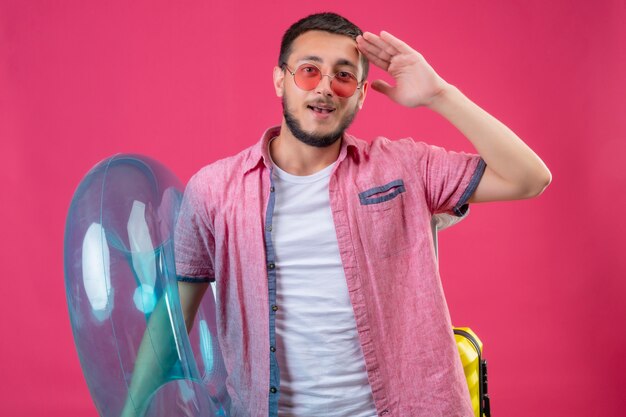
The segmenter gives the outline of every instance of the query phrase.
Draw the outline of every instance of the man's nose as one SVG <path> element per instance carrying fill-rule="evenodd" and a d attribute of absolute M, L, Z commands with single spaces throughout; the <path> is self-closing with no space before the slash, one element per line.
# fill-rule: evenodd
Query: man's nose
<path fill-rule="evenodd" d="M 321 94 L 329 96 L 331 96 L 334 94 L 331 87 L 333 76 L 326 74 L 327 75 L 322 74 L 321 79 L 318 84 L 315 90 L 315 92 Z"/>

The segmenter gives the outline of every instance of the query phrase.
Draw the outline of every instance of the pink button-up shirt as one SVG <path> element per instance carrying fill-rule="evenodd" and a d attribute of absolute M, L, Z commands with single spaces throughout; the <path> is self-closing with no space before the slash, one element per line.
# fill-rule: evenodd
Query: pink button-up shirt
<path fill-rule="evenodd" d="M 379 136 L 370 144 L 346 134 L 329 183 L 330 202 L 341 257 L 370 385 L 378 415 L 383 416 L 472 416 L 473 412 L 461 363 L 454 339 L 435 255 L 430 221 L 433 214 L 445 212 L 459 216 L 466 212 L 468 200 L 480 181 L 486 165 L 479 155 L 446 151 L 442 148 L 407 139 L 392 141 Z M 177 226 L 175 251 L 177 274 L 189 280 L 216 280 L 218 337 L 228 373 L 227 389 L 232 399 L 231 416 L 276 416 L 280 386 L 275 350 L 276 279 L 271 233 L 274 199 L 268 141 L 279 134 L 279 127 L 268 130 L 257 144 L 232 157 L 218 161 L 200 170 L 188 183 Z"/>

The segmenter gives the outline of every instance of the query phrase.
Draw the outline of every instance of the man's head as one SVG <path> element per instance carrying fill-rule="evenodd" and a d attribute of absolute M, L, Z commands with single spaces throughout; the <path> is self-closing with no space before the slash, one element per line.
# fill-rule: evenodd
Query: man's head
<path fill-rule="evenodd" d="M 288 59 L 292 51 L 292 44 L 296 38 L 306 32 L 314 30 L 327 32 L 333 34 L 346 36 L 352 38 L 356 43 L 356 37 L 363 34 L 362 30 L 351 22 L 343 17 L 334 13 L 327 12 L 310 15 L 301 19 L 292 25 L 284 34 L 281 43 L 280 51 L 278 59 L 278 66 L 281 67 Z M 359 80 L 360 81 L 366 80 L 369 69 L 369 62 L 365 56 L 361 54 L 360 60 L 363 71 Z"/>
<path fill-rule="evenodd" d="M 312 146 L 322 147 L 330 145 L 340 138 L 362 105 L 368 86 L 366 79 L 369 64 L 366 58 L 358 51 L 355 38 L 363 32 L 346 19 L 333 13 L 321 13 L 306 17 L 293 24 L 285 33 L 282 39 L 278 65 L 274 71 L 274 83 L 277 95 L 282 98 L 285 123 L 296 138 Z"/>

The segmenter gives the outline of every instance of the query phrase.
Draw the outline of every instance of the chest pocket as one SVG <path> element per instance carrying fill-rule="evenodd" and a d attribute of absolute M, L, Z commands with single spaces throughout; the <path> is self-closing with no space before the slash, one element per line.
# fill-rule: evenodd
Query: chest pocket
<path fill-rule="evenodd" d="M 403 180 L 399 179 L 381 186 L 371 188 L 363 192 L 359 193 L 359 198 L 361 205 L 370 205 L 379 204 L 391 200 L 406 191 Z"/>
<path fill-rule="evenodd" d="M 409 234 L 408 219 L 409 214 L 406 205 L 406 187 L 402 179 L 397 179 L 388 183 L 369 188 L 358 194 L 359 199 L 358 222 L 362 242 L 368 257 L 387 258 L 412 246 L 414 241 Z"/>

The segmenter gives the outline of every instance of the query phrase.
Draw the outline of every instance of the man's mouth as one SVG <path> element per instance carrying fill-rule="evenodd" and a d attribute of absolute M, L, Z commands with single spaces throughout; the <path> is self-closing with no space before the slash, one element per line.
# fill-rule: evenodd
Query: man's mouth
<path fill-rule="evenodd" d="M 332 112 L 336 110 L 335 109 L 334 107 L 327 106 L 313 105 L 308 105 L 307 107 L 317 113 L 323 114 L 327 114 Z"/>

